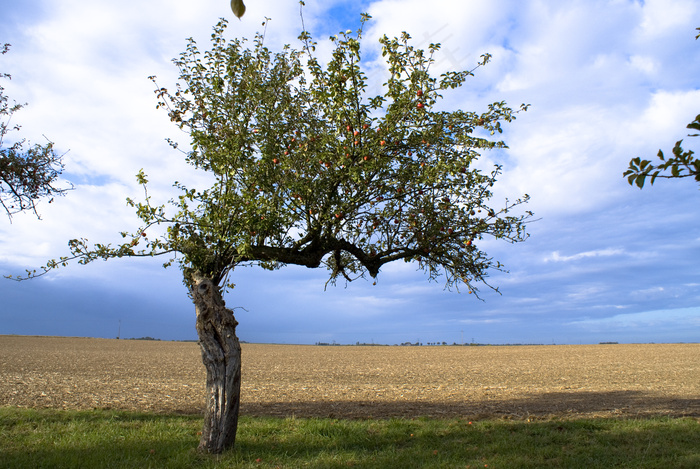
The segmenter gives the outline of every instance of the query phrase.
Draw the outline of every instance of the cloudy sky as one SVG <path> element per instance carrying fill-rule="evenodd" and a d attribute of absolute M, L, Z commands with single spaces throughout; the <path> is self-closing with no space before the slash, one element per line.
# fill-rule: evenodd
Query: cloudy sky
<path fill-rule="evenodd" d="M 471 69 L 484 52 L 494 59 L 444 104 L 482 113 L 488 103 L 504 100 L 514 107 L 526 102 L 533 106 L 503 133 L 510 150 L 482 155 L 484 168 L 496 162 L 504 165 L 494 201 L 530 194 L 529 207 L 540 221 L 529 224 L 530 240 L 517 245 L 489 242 L 480 246 L 509 269 L 507 274 L 494 273 L 490 280 L 502 293 L 483 292 L 483 301 L 445 289 L 408 264 L 384 267 L 377 284 L 361 281 L 324 290 L 327 272 L 289 266 L 273 273 L 246 267 L 233 272 L 236 288 L 227 295 L 227 305 L 236 309 L 241 340 L 279 343 L 432 342 L 529 343 L 700 342 L 700 187 L 692 180 L 662 180 L 641 191 L 628 185 L 622 174 L 633 156 L 654 157 L 660 148 L 668 152 L 679 138 L 697 152 L 699 139 L 688 138 L 686 126 L 700 111 L 700 40 L 694 40 L 700 23 L 700 4 L 694 0 L 469 1 L 461 0 L 402 0 L 306 0 L 304 23 L 327 52 L 326 38 L 340 30 L 356 29 L 361 11 L 373 15 L 362 47 L 377 48 L 377 37 L 410 32 L 417 47 L 440 41 L 439 70 Z M 191 171 L 164 138 L 186 139 L 157 108 L 149 75 L 157 75 L 161 86 L 172 86 L 178 76 L 170 60 L 184 50 L 186 37 L 193 37 L 205 49 L 212 27 L 223 16 L 231 21 L 226 35 L 251 38 L 268 16 L 266 43 L 272 48 L 295 41 L 302 25 L 297 0 L 247 0 L 248 11 L 240 22 L 233 17 L 227 0 L 188 1 L 184 0 L 25 0 L 4 2 L 0 19 L 0 42 L 13 44 L 9 53 L 0 57 L 0 70 L 13 76 L 2 82 L 7 96 L 28 106 L 15 116 L 23 137 L 40 144 L 50 139 L 66 160 L 65 178 L 76 186 L 67 197 L 39 205 L 42 221 L 28 214 L 0 220 L 0 273 L 17 274 L 67 252 L 67 240 L 83 236 L 93 242 L 120 242 L 119 231 L 137 229 L 138 221 L 124 199 L 141 195 L 134 176 L 141 167 L 150 176 L 153 199 L 168 200 L 172 181 L 190 178 Z M 108 337 L 195 338 L 194 311 L 177 268 L 163 269 L 161 260 L 130 259 L 70 266 L 29 282 L 0 281 L 0 333 Z"/>

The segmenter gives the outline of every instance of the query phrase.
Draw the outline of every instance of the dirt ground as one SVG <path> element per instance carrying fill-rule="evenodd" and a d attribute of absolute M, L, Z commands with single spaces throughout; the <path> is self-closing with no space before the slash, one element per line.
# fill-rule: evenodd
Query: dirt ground
<path fill-rule="evenodd" d="M 519 418 L 670 415 L 700 417 L 700 344 L 605 345 L 482 347 L 311 346 L 243 344 L 242 414 L 285 416 L 328 416 L 341 418 L 453 416 Z M 167 412 L 200 413 L 203 407 L 205 373 L 197 343 L 50 337 L 0 336 L 0 406 L 79 409 L 106 408 Z"/>

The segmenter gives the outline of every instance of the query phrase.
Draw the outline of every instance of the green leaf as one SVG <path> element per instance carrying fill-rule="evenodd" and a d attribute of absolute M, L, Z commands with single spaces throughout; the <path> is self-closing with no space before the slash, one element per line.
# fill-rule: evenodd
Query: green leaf
<path fill-rule="evenodd" d="M 637 176 L 635 181 L 637 186 L 641 189 L 642 188 L 643 188 L 646 176 L 647 175 L 642 174 Z"/>

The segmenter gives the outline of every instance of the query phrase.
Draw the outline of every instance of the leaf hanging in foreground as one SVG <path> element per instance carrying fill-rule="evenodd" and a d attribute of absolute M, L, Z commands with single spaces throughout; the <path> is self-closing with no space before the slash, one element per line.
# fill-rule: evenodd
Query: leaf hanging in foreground
<path fill-rule="evenodd" d="M 246 8 L 242 0 L 231 0 L 231 8 L 235 16 L 240 19 L 244 14 L 245 14 Z"/>

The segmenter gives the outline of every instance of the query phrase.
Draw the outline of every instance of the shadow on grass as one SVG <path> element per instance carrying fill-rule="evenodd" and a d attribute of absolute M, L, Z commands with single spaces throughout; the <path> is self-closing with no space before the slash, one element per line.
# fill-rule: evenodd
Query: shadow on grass
<path fill-rule="evenodd" d="M 510 417 L 517 418 L 540 417 L 574 418 L 589 417 L 640 417 L 659 416 L 682 417 L 700 417 L 700 398 L 687 398 L 667 397 L 636 391 L 586 392 L 568 392 L 546 393 L 519 399 L 497 400 L 485 400 L 465 402 L 397 401 L 316 401 L 298 402 L 242 403 L 242 414 L 256 416 L 282 416 L 346 418 L 370 418 L 413 417 L 422 416 L 440 418 L 462 417 L 497 418 Z"/>
<path fill-rule="evenodd" d="M 493 467 L 532 468 L 554 467 L 577 468 L 617 467 L 652 468 L 665 467 L 700 468 L 700 454 L 696 449 L 699 423 L 692 419 L 656 419 L 640 421 L 599 419 L 595 420 L 533 422 L 521 421 L 483 421 L 419 419 L 397 419 L 357 424 L 347 420 L 287 420 L 283 421 L 287 428 L 282 432 L 247 434 L 237 449 L 251 461 L 256 455 L 267 454 L 261 459 L 271 467 L 296 467 L 337 468 L 351 466 L 381 468 Z"/>
<path fill-rule="evenodd" d="M 210 467 L 331 468 L 349 467 L 390 468 L 516 467 L 520 468 L 561 467 L 571 468 L 622 467 L 655 468 L 659 467 L 700 468 L 700 420 L 688 418 L 533 420 L 490 420 L 407 418 L 393 419 L 336 419 L 255 417 L 245 416 L 241 419 L 236 449 L 217 456 L 201 455 L 195 451 L 202 417 L 103 411 L 65 411 L 0 408 L 0 467 L 105 468 L 139 467 L 170 468 Z"/>

